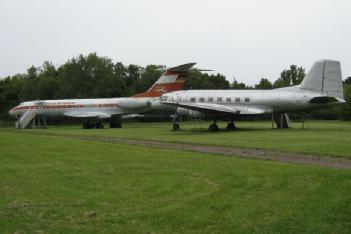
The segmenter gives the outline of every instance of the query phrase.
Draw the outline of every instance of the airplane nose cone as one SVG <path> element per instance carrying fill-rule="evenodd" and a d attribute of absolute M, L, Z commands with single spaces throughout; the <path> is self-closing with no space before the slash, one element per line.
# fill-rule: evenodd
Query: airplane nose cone
<path fill-rule="evenodd" d="M 9 110 L 9 115 L 12 115 L 12 117 L 15 113 L 14 108 L 13 108 Z"/>

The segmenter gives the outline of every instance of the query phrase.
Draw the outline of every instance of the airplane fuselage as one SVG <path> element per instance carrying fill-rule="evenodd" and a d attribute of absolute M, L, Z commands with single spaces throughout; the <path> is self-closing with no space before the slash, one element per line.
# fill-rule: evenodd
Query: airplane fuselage
<path fill-rule="evenodd" d="M 27 110 L 36 109 L 36 113 L 39 115 L 44 115 L 48 117 L 58 117 L 63 116 L 78 115 L 81 113 L 99 113 L 98 119 L 110 118 L 110 116 L 119 115 L 125 115 L 139 113 L 147 113 L 154 110 L 167 112 L 172 111 L 176 108 L 169 106 L 160 104 L 159 97 L 131 98 L 112 98 L 90 99 L 73 99 L 51 100 L 44 100 L 24 102 L 10 110 L 10 114 L 13 116 L 18 117 L 24 114 Z"/>
<path fill-rule="evenodd" d="M 178 91 L 166 94 L 161 97 L 162 102 L 166 103 L 168 102 L 175 103 L 178 107 L 179 114 L 186 114 L 187 110 L 186 106 L 191 105 L 198 106 L 198 117 L 218 115 L 247 115 L 262 114 L 276 112 L 283 112 L 285 113 L 306 111 L 344 103 L 344 99 L 336 99 L 335 101 L 326 103 L 313 103 L 310 101 L 322 94 L 314 92 L 301 90 L 296 87 L 287 88 L 268 90 L 198 90 Z M 219 105 L 227 110 L 233 109 L 233 112 L 227 111 L 215 113 L 217 112 L 206 111 L 206 105 L 210 105 L 214 106 Z M 196 112 L 193 107 L 193 111 L 191 113 L 196 116 Z"/>

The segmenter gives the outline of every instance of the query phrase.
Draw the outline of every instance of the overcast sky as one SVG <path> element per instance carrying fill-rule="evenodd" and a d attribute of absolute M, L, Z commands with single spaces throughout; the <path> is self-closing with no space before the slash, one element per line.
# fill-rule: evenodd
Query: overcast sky
<path fill-rule="evenodd" d="M 190 62 L 197 62 L 199 68 L 212 69 L 227 76 L 228 80 L 232 81 L 234 76 L 238 80 L 252 85 L 258 82 L 261 77 L 265 77 L 273 81 L 278 77 L 282 69 L 286 68 L 291 64 L 301 65 L 308 70 L 314 61 L 326 58 L 341 60 L 344 78 L 351 75 L 351 0 L 247 0 L 243 1 L 225 0 L 101 0 L 97 1 L 87 0 L 0 0 L 0 77 L 25 72 L 30 65 L 41 66 L 43 61 L 47 60 L 59 65 L 71 58 L 83 53 L 96 52 L 100 55 L 112 58 L 114 62 L 120 61 L 126 64 L 163 64 L 169 66 Z"/>

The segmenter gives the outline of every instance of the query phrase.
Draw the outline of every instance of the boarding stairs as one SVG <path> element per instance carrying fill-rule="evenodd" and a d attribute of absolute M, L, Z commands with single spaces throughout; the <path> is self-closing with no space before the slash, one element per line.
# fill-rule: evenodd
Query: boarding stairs
<path fill-rule="evenodd" d="M 28 109 L 16 122 L 16 128 L 20 128 L 22 129 L 27 128 L 32 121 L 36 116 L 37 112 L 37 109 Z"/>

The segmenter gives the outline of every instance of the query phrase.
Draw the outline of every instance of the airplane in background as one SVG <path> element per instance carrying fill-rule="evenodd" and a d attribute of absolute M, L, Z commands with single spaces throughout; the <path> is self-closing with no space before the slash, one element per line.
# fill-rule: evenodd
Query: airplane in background
<path fill-rule="evenodd" d="M 272 114 L 272 120 L 276 122 L 277 128 L 288 128 L 289 123 L 287 113 L 292 112 L 303 112 L 310 111 L 315 109 L 324 108 L 345 103 L 343 91 L 343 87 L 340 62 L 331 60 L 316 61 L 300 85 L 284 88 L 280 88 L 269 90 L 193 90 L 170 92 L 161 96 L 161 103 L 177 107 L 175 116 L 187 116 L 195 118 L 214 118 L 213 123 L 209 125 L 209 130 L 218 130 L 217 120 L 223 119 L 230 120 L 226 128 L 229 130 L 236 128 L 234 121 L 240 115 L 249 115 Z M 174 117 L 173 126 L 173 130 L 179 130 L 179 125 Z"/>
<path fill-rule="evenodd" d="M 134 95 L 130 97 L 122 98 L 79 99 L 51 100 L 43 100 L 23 102 L 9 111 L 9 114 L 13 116 L 17 119 L 16 124 L 16 128 L 23 128 L 30 127 L 30 123 L 35 126 L 35 121 L 36 117 L 42 117 L 42 121 L 46 124 L 45 117 L 58 117 L 62 116 L 67 117 L 78 118 L 83 120 L 83 128 L 89 129 L 92 128 L 103 128 L 103 120 L 110 119 L 110 128 L 122 128 L 121 121 L 122 116 L 131 115 L 156 111 L 157 112 L 174 113 L 175 108 L 170 106 L 161 104 L 159 97 L 163 94 L 168 92 L 182 90 L 189 69 L 197 63 L 190 63 L 166 69 L 150 89 L 145 92 Z"/>

